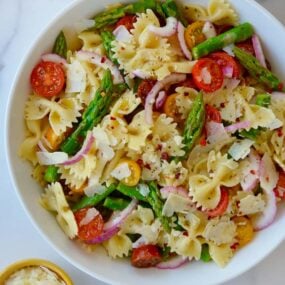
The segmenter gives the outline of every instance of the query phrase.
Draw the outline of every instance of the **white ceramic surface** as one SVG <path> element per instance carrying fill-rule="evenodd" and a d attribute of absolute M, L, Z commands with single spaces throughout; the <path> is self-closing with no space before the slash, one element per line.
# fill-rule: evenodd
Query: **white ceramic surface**
<path fill-rule="evenodd" d="M 79 1 L 74 4 L 73 10 L 53 22 L 53 29 L 48 29 L 36 44 L 29 54 L 18 74 L 17 85 L 14 86 L 14 97 L 10 104 L 13 108 L 8 121 L 9 123 L 7 136 L 11 167 L 15 175 L 14 183 L 23 202 L 24 206 L 36 225 L 40 230 L 63 256 L 84 271 L 98 278 L 118 284 L 145 284 L 146 281 L 150 284 L 174 284 L 179 275 L 179 284 L 189 283 L 200 284 L 206 284 L 217 283 L 230 278 L 244 271 L 261 259 L 277 245 L 284 236 L 284 232 L 280 229 L 284 228 L 285 223 L 284 219 L 278 218 L 275 224 L 258 236 L 254 243 L 239 253 L 227 268 L 222 271 L 214 265 L 208 265 L 196 263 L 190 267 L 186 267 L 176 271 L 169 272 L 152 270 L 148 270 L 146 275 L 145 270 L 136 270 L 121 263 L 114 265 L 108 258 L 96 255 L 88 255 L 78 248 L 63 235 L 52 217 L 38 206 L 38 196 L 35 194 L 36 190 L 30 192 L 30 189 L 36 189 L 40 192 L 39 187 L 34 183 L 30 177 L 30 170 L 26 163 L 19 160 L 16 154 L 19 145 L 23 137 L 23 125 L 22 121 L 24 100 L 26 99 L 25 94 L 28 93 L 28 80 L 31 69 L 41 54 L 49 49 L 53 42 L 54 37 L 63 26 L 70 25 L 70 18 L 73 22 L 85 15 L 91 15 L 99 5 L 94 1 L 81 5 L 83 1 Z M 261 34 L 268 52 L 271 56 L 269 57 L 271 61 L 276 63 L 280 60 L 285 63 L 285 57 L 282 53 L 283 45 L 278 43 L 278 38 L 282 33 L 284 35 L 283 27 L 275 21 L 266 13 L 258 8 L 255 10 L 250 8 L 253 3 L 246 1 L 232 1 L 236 7 L 244 11 L 243 13 L 244 19 L 248 19 L 257 27 L 257 31 Z M 279 70 L 280 74 L 285 75 L 285 69 L 283 65 L 278 66 L 273 64 L 275 70 Z M 271 22 L 274 28 L 265 28 L 269 26 L 262 24 L 266 22 Z M 110 267 L 115 268 L 110 275 Z M 269 46 L 269 39 L 272 41 Z M 259 12 L 253 13 L 259 9 Z M 29 62 L 28 66 L 25 62 Z M 133 277 L 137 279 L 131 279 Z"/>

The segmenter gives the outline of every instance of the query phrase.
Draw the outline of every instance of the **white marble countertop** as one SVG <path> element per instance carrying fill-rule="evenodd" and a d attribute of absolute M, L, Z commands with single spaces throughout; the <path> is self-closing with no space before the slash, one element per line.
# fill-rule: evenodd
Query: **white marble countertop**
<path fill-rule="evenodd" d="M 17 69 L 24 55 L 33 41 L 46 24 L 61 10 L 73 1 L 71 0 L 0 0 L 0 113 L 0 150 L 0 200 L 1 204 L 0 225 L 0 271 L 6 266 L 17 260 L 34 257 L 47 259 L 57 264 L 66 270 L 73 280 L 75 284 L 85 285 L 96 284 L 103 284 L 75 268 L 55 252 L 36 230 L 26 215 L 16 196 L 10 180 L 6 164 L 4 149 L 4 116 L 10 88 Z M 262 262 L 250 271 L 224 285 L 237 285 L 241 284 L 246 285 L 284 284 L 285 279 L 284 274 L 285 242 Z M 262 0 L 258 1 L 285 23 L 285 4 L 284 0 Z"/>

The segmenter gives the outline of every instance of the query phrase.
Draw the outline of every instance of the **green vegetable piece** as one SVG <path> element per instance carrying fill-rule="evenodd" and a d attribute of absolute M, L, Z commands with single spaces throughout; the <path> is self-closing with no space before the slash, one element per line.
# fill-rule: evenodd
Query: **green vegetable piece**
<path fill-rule="evenodd" d="M 166 246 L 162 248 L 161 251 L 162 260 L 165 261 L 167 261 L 171 256 L 171 248 L 167 246 Z"/>
<path fill-rule="evenodd" d="M 210 262 L 212 259 L 209 252 L 209 246 L 208 244 L 204 244 L 203 243 L 202 248 L 200 259 L 201 260 L 204 262 Z"/>
<path fill-rule="evenodd" d="M 170 218 L 162 215 L 163 203 L 162 199 L 161 198 L 159 190 L 155 182 L 151 181 L 153 182 L 150 182 L 148 186 L 149 186 L 150 191 L 147 197 L 147 199 L 151 206 L 155 214 L 159 219 L 165 231 L 169 233 L 171 230 L 170 224 L 171 224 Z"/>
<path fill-rule="evenodd" d="M 202 93 L 199 93 L 195 99 L 193 103 L 192 108 L 189 113 L 188 117 L 185 124 L 183 135 L 183 141 L 185 153 L 185 157 L 187 156 L 193 147 L 196 141 L 200 136 L 204 125 L 205 117 L 205 107 L 204 105 Z"/>
<path fill-rule="evenodd" d="M 80 148 L 88 131 L 98 124 L 107 113 L 114 97 L 113 94 L 113 87 L 112 76 L 110 70 L 106 70 L 103 77 L 100 88 L 96 92 L 94 98 L 84 112 L 81 121 L 75 130 L 61 145 L 60 149 L 70 155 L 75 154 Z"/>
<path fill-rule="evenodd" d="M 45 169 L 44 180 L 49 183 L 56 182 L 58 180 L 59 176 L 58 171 L 58 167 L 53 165 L 49 165 L 51 166 L 48 166 L 46 170 Z"/>
<path fill-rule="evenodd" d="M 122 193 L 122 194 L 131 198 L 134 198 L 140 201 L 147 201 L 146 197 L 145 197 L 141 194 L 136 186 L 128 186 L 122 183 L 119 183 L 118 187 L 117 185 L 117 190 Z"/>
<path fill-rule="evenodd" d="M 112 50 L 112 41 L 116 40 L 115 39 L 115 37 L 112 32 L 108 31 L 104 31 L 102 32 L 101 33 L 101 37 L 103 42 L 102 42 L 107 54 L 109 59 L 114 63 L 117 65 L 118 65 L 118 61 L 117 60 L 114 56 L 114 54 Z"/>
<path fill-rule="evenodd" d="M 261 133 L 261 129 L 259 128 L 256 129 L 252 128 L 247 131 L 248 130 L 243 130 L 239 133 L 240 135 L 241 136 L 248 139 L 254 140 L 258 139 L 257 138 L 260 134 Z"/>
<path fill-rule="evenodd" d="M 110 209 L 114 211 L 120 211 L 124 209 L 129 205 L 130 201 L 124 200 L 126 199 L 119 198 L 107 197 L 104 202 L 103 205 L 105 207 Z"/>
<path fill-rule="evenodd" d="M 58 35 L 55 41 L 52 51 L 53 53 L 57 54 L 62 57 L 66 59 L 67 55 L 67 44 L 65 36 L 62 30 Z"/>
<path fill-rule="evenodd" d="M 270 71 L 266 68 L 262 66 L 256 58 L 250 54 L 235 46 L 233 49 L 233 51 L 236 57 L 239 61 L 248 71 L 252 77 L 253 77 L 259 82 L 263 84 L 269 88 L 273 90 L 279 90 L 283 89 L 283 85 L 282 83 L 277 76 Z"/>
<path fill-rule="evenodd" d="M 115 184 L 111 184 L 108 188 L 107 186 L 104 192 L 100 194 L 96 194 L 90 197 L 86 196 L 85 196 L 72 207 L 72 210 L 75 211 L 87 207 L 95 206 L 99 204 L 100 202 L 106 198 L 116 189 L 116 185 Z"/>
<path fill-rule="evenodd" d="M 160 5 L 160 3 L 157 3 L 157 7 L 156 10 L 158 11 L 161 6 L 162 11 L 166 18 L 167 17 L 174 17 L 181 21 L 184 26 L 187 26 L 188 24 L 187 20 L 184 18 L 180 12 L 178 7 L 174 0 L 166 0 L 165 2 Z"/>
<path fill-rule="evenodd" d="M 239 42 L 244 41 L 252 36 L 254 32 L 252 25 L 249 23 L 244 23 L 240 25 L 215 37 L 207 39 L 207 40 L 196 46 L 192 49 L 193 58 L 198 59 L 211 53 L 220 50 L 229 45 L 235 43 Z"/>
<path fill-rule="evenodd" d="M 266 93 L 264 94 L 259 94 L 256 96 L 256 100 L 255 104 L 260 106 L 268 108 L 271 103 L 271 98 L 270 94 Z"/>

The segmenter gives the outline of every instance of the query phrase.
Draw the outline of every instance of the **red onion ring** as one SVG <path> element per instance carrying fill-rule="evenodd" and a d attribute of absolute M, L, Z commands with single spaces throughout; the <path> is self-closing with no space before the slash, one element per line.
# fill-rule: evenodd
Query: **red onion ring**
<path fill-rule="evenodd" d="M 161 269 L 175 269 L 180 267 L 189 262 L 189 258 L 181 256 L 175 256 L 166 261 L 162 262 L 156 265 L 156 268 Z"/>
<path fill-rule="evenodd" d="M 177 19 L 173 17 L 168 17 L 166 20 L 166 25 L 163 27 L 158 27 L 153 25 L 149 25 L 148 27 L 149 31 L 150 31 L 159 36 L 164 37 L 169 37 L 175 34 L 177 29 Z"/>
<path fill-rule="evenodd" d="M 164 91 L 160 91 L 156 100 L 155 105 L 155 107 L 158 111 L 161 107 L 162 108 L 163 105 L 166 100 L 166 92 Z"/>
<path fill-rule="evenodd" d="M 128 30 L 124 25 L 122 25 L 118 26 L 113 32 L 113 36 L 114 35 L 117 41 L 127 42 L 131 42 L 130 41 L 132 37 L 132 36 Z"/>
<path fill-rule="evenodd" d="M 222 70 L 224 77 L 231 78 L 233 77 L 233 71 L 234 71 L 232 66 L 226 66 L 222 68 Z"/>
<path fill-rule="evenodd" d="M 266 62 L 264 54 L 261 43 L 259 38 L 256 34 L 252 36 L 252 42 L 256 58 L 257 58 L 260 63 L 263 67 L 267 68 Z"/>
<path fill-rule="evenodd" d="M 120 226 L 136 207 L 138 202 L 137 200 L 133 199 L 129 205 L 122 211 L 112 217 L 111 218 L 104 226 L 103 232 L 100 236 L 88 241 L 86 242 L 90 244 L 94 244 L 101 243 L 109 239 L 113 236 L 120 230 Z"/>
<path fill-rule="evenodd" d="M 63 66 L 67 64 L 67 61 L 65 59 L 58 55 L 53 53 L 46 53 L 48 54 L 43 54 L 41 57 L 42 61 L 47 62 L 52 62 L 57 63 L 63 65 Z"/>
<path fill-rule="evenodd" d="M 141 79 L 148 79 L 152 77 L 151 75 L 147 73 L 142 70 L 138 69 L 135 70 L 131 73 L 136 77 L 140 78 Z"/>
<path fill-rule="evenodd" d="M 184 55 L 188 60 L 192 60 L 192 55 L 187 46 L 185 41 L 185 37 L 184 35 L 185 29 L 182 23 L 180 22 L 178 22 L 177 27 L 177 33 L 178 39 L 180 46 L 181 49 Z"/>
<path fill-rule="evenodd" d="M 251 124 L 249 121 L 244 121 L 242 122 L 241 122 L 227 126 L 226 128 L 225 126 L 225 130 L 231 133 L 233 133 L 237 131 L 238 130 L 250 128 Z"/>
<path fill-rule="evenodd" d="M 81 60 L 86 61 L 101 67 L 101 68 L 106 69 L 110 69 L 112 75 L 113 75 L 115 85 L 116 84 L 122 83 L 125 81 L 124 80 L 119 70 L 116 65 L 109 60 L 106 56 L 102 56 L 96 53 L 92 52 L 84 51 L 81 50 L 76 53 L 77 57 Z"/>
<path fill-rule="evenodd" d="M 285 98 L 285 93 L 281 92 L 279 92 L 274 91 L 271 95 L 272 99 L 277 100 L 284 100 Z"/>
<path fill-rule="evenodd" d="M 171 193 L 179 195 L 185 197 L 185 198 L 189 198 L 189 197 L 185 188 L 181 187 L 167 186 L 164 187 L 160 189 L 161 197 L 164 199 L 168 198 L 169 194 Z"/>
<path fill-rule="evenodd" d="M 148 94 L 146 98 L 145 105 L 145 119 L 147 123 L 147 124 L 151 125 L 153 123 L 152 114 L 152 109 L 155 102 L 156 96 L 163 88 L 169 85 L 178 83 L 183 81 L 186 79 L 186 75 L 184 74 L 172 73 L 160 81 L 157 81 L 156 83 Z"/>

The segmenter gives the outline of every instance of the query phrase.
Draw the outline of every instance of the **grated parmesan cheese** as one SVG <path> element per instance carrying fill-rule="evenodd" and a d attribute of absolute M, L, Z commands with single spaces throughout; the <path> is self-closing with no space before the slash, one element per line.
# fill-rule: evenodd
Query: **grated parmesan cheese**
<path fill-rule="evenodd" d="M 257 195 L 259 196 L 249 195 L 239 201 L 239 214 L 242 215 L 246 215 L 255 214 L 264 210 L 265 206 L 265 202 L 262 198 L 261 194 Z"/>
<path fill-rule="evenodd" d="M 120 165 L 118 166 L 111 172 L 111 176 L 119 180 L 121 180 L 130 176 L 131 175 L 131 171 L 128 165 L 128 163 L 120 163 L 122 164 L 118 164 Z"/>
<path fill-rule="evenodd" d="M 89 224 L 99 213 L 97 209 L 93 208 L 89 208 L 86 212 L 85 216 L 80 222 L 79 226 L 83 226 Z"/>

